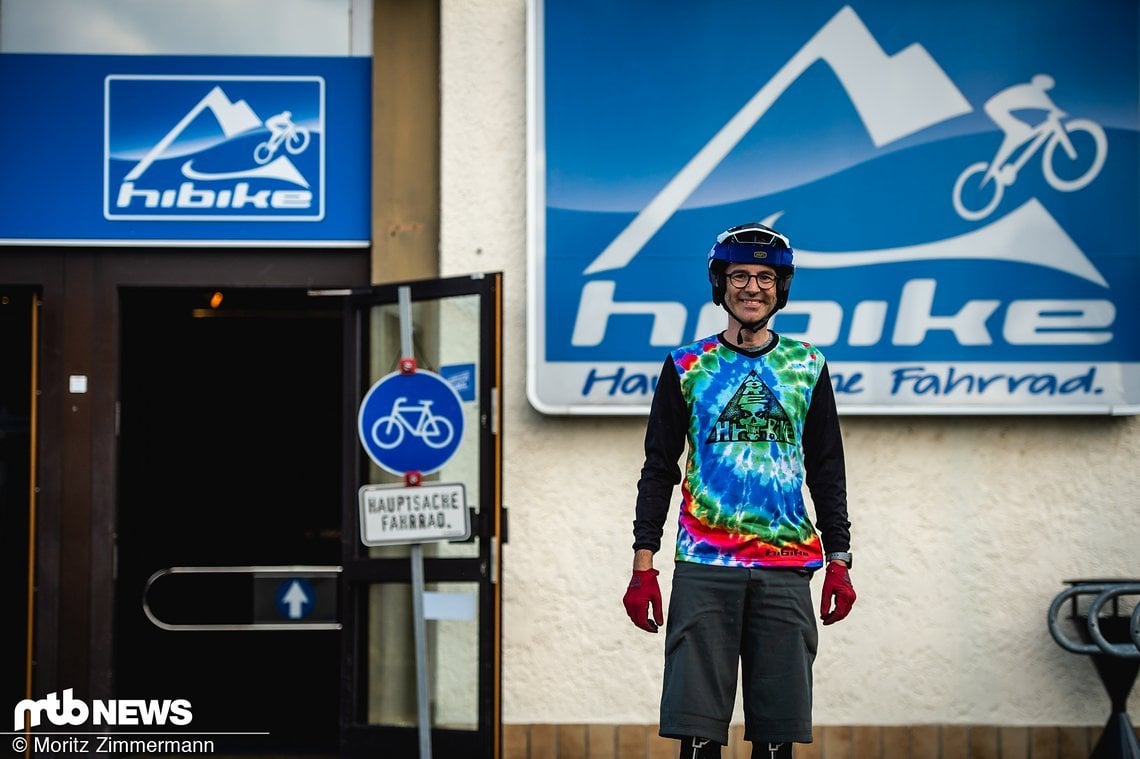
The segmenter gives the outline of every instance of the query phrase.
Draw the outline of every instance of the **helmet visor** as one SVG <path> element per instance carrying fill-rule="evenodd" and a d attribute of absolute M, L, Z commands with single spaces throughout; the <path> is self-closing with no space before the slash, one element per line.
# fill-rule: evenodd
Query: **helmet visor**
<path fill-rule="evenodd" d="M 759 225 L 747 225 L 724 231 L 717 236 L 716 241 L 718 245 L 727 241 L 732 243 L 768 246 L 775 246 L 778 241 L 782 243 L 782 247 L 791 248 L 790 243 L 787 237 L 775 231 Z"/>

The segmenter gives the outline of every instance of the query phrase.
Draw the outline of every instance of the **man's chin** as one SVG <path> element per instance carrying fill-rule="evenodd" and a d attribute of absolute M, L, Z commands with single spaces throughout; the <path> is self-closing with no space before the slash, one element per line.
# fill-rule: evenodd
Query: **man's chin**
<path fill-rule="evenodd" d="M 759 308 L 755 309 L 745 309 L 741 310 L 740 314 L 749 324 L 758 322 L 768 317 L 770 313 L 770 309 L 766 308 Z"/>

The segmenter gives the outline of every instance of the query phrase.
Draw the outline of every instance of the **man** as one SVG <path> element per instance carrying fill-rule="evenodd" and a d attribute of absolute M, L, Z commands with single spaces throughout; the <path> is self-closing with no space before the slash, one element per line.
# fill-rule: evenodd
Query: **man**
<path fill-rule="evenodd" d="M 753 758 L 791 757 L 791 742 L 812 742 L 812 671 L 818 638 L 810 594 L 811 575 L 827 561 L 820 616 L 826 626 L 847 616 L 856 598 L 848 573 L 851 560 L 843 449 L 833 393 L 824 356 L 812 345 L 775 334 L 767 325 L 772 315 L 786 304 L 794 271 L 793 252 L 786 237 L 761 224 L 747 224 L 722 232 L 708 255 L 707 269 L 714 302 L 725 308 L 729 324 L 724 332 L 675 349 L 665 360 L 651 406 L 636 506 L 633 575 L 623 601 L 635 625 L 652 633 L 663 623 L 660 593 L 653 564 L 676 483 L 682 483 L 660 714 L 660 735 L 681 740 L 684 759 L 717 757 L 728 740 L 739 663 L 744 681 L 745 739 L 753 742 Z M 808 515 L 801 491 L 805 480 L 811 493 L 819 533 Z M 687 441 L 688 452 L 683 480 L 678 461 Z"/>

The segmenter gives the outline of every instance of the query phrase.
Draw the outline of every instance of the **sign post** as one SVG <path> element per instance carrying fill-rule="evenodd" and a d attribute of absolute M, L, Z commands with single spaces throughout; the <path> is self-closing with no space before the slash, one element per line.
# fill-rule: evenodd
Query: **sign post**
<path fill-rule="evenodd" d="M 424 600 L 423 542 L 466 539 L 470 534 L 470 521 L 463 484 L 422 483 L 423 475 L 439 470 L 457 450 L 463 434 L 462 400 L 449 382 L 433 372 L 418 370 L 413 354 L 410 288 L 398 287 L 401 352 L 400 369 L 376 381 L 362 400 L 358 416 L 358 435 L 368 455 L 382 469 L 404 477 L 404 485 L 365 485 L 359 489 L 360 533 L 364 545 L 410 544 L 413 603 L 413 629 L 416 655 L 419 755 L 425 759 L 431 757 L 431 745 Z"/>

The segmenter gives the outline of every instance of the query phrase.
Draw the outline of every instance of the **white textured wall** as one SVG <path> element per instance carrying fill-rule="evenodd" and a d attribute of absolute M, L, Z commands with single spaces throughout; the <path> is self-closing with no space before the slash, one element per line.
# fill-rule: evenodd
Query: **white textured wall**
<path fill-rule="evenodd" d="M 815 715 L 818 724 L 1102 724 L 1110 713 L 1108 700 L 1088 658 L 1064 652 L 1049 636 L 1045 622 L 1048 605 L 1069 577 L 1140 577 L 1140 420 L 1135 418 L 1011 417 L 848 417 L 843 418 L 856 566 L 852 574 L 859 599 L 850 619 L 821 631 Z M 642 633 L 627 620 L 621 602 L 631 563 L 630 532 L 644 418 L 546 418 L 526 401 L 526 6 L 524 0 L 443 0 L 442 267 L 444 276 L 502 270 L 505 284 L 505 500 L 510 512 L 510 543 L 505 547 L 504 720 L 509 723 L 656 722 L 663 638 Z M 656 557 L 666 594 L 671 573 L 671 551 L 666 548 Z M 1130 701 L 1132 722 L 1140 725 L 1140 693 Z M 703 266 L 703 252 L 694 251 L 694 273 Z"/>

